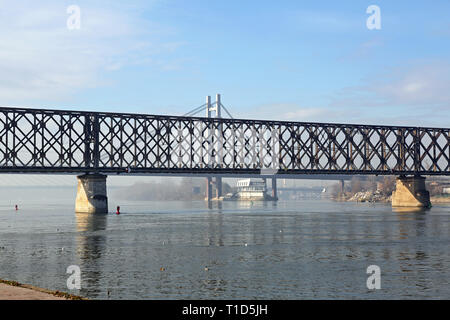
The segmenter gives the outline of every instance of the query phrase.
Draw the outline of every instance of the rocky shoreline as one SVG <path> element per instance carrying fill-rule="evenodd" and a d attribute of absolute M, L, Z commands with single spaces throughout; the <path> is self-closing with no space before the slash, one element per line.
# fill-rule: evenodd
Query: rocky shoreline
<path fill-rule="evenodd" d="M 430 200 L 433 203 L 450 203 L 450 196 L 432 196 Z"/>
<path fill-rule="evenodd" d="M 378 191 L 373 192 L 369 191 L 362 191 L 356 193 L 346 200 L 346 201 L 357 202 L 382 202 L 384 203 L 391 202 L 392 199 L 392 195 L 386 195 Z"/>
<path fill-rule="evenodd" d="M 336 198 L 333 199 L 336 201 L 361 202 L 382 203 L 390 203 L 392 200 L 392 195 L 387 195 L 377 190 L 376 192 L 368 191 L 363 191 L 357 192 L 353 194 L 349 193 L 343 194 L 345 195 L 340 195 Z M 450 196 L 432 196 L 429 200 L 433 203 L 450 203 Z"/>

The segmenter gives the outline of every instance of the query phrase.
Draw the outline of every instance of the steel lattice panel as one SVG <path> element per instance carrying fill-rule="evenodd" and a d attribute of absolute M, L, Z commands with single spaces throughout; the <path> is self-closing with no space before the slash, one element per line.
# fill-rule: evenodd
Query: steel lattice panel
<path fill-rule="evenodd" d="M 267 169 L 284 174 L 316 173 L 345 174 L 405 174 L 450 175 L 450 128 L 428 128 L 308 123 L 250 120 L 196 118 L 163 116 L 70 111 L 0 108 L 0 172 L 101 172 L 108 173 L 129 171 L 140 173 L 260 173 Z"/>
<path fill-rule="evenodd" d="M 60 168 L 83 167 L 85 162 L 84 159 L 86 147 L 84 143 L 86 139 L 85 126 L 85 117 L 75 113 L 41 112 L 30 112 L 20 109 L 8 112 L 0 109 L 0 163 L 3 168 L 13 168 L 17 167 L 28 168 L 38 167 L 47 168 L 62 167 Z"/>

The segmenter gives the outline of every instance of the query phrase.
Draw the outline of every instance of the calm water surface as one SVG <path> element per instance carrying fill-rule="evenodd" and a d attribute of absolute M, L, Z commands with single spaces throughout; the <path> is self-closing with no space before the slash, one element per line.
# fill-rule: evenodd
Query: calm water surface
<path fill-rule="evenodd" d="M 248 203 L 226 202 L 220 207 L 216 204 L 209 210 L 203 202 L 120 202 L 110 197 L 110 210 L 120 204 L 123 214 L 91 215 L 74 213 L 75 188 L 32 189 L 28 188 L 0 188 L 0 278 L 13 280 L 55 290 L 68 291 L 66 270 L 69 265 L 79 265 L 82 273 L 82 289 L 69 291 L 94 299 L 355 299 L 450 299 L 450 206 L 438 205 L 426 212 L 393 212 L 390 205 L 306 200 L 274 203 Z M 373 291 L 366 288 L 366 267 L 374 264 L 381 268 L 381 289 Z M 21 209 L 17 213 L 13 207 L 17 202 Z"/>

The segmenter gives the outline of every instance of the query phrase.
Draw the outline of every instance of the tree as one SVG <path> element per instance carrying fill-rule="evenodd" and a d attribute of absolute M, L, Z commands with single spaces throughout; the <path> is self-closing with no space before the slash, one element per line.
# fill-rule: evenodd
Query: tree
<path fill-rule="evenodd" d="M 394 191 L 395 187 L 396 180 L 394 176 L 385 176 L 382 181 L 381 186 L 381 192 L 386 195 L 390 195 Z"/>
<path fill-rule="evenodd" d="M 351 190 L 352 194 L 359 192 L 363 190 L 362 185 L 360 179 L 361 178 L 354 176 L 356 177 L 352 177 L 351 182 Z"/>
<path fill-rule="evenodd" d="M 370 176 L 367 180 L 365 184 L 365 189 L 370 191 L 375 192 L 377 189 L 377 177 L 375 176 Z"/>

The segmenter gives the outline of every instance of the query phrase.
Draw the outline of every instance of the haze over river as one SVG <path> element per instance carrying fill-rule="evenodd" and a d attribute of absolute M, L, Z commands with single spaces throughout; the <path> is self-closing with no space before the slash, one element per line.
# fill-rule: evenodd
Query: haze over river
<path fill-rule="evenodd" d="M 75 187 L 41 188 L 0 187 L 0 278 L 80 295 L 93 299 L 361 299 L 450 299 L 450 205 L 437 205 L 425 212 L 393 211 L 389 204 L 354 203 L 311 200 L 268 202 L 224 202 L 220 208 L 216 202 L 210 210 L 203 201 L 185 202 L 125 202 L 109 197 L 110 215 L 74 214 Z M 378 265 L 381 270 L 381 290 L 368 290 L 366 269 L 369 265 Z M 69 265 L 78 265 L 81 270 L 81 290 L 68 290 L 66 283 L 69 274 L 65 272 Z M 113 214 L 117 205 L 121 206 L 121 215 Z M 13 210 L 16 203 L 20 206 L 18 211 Z"/>

